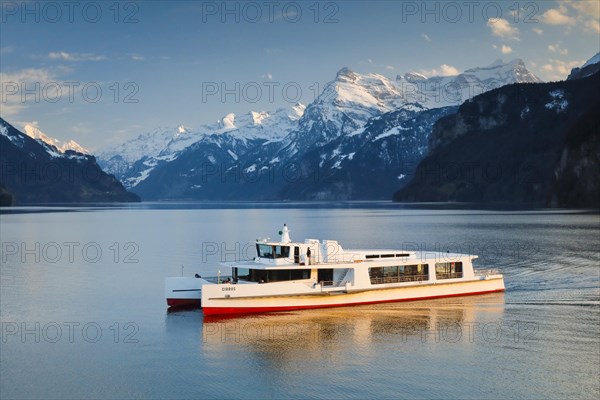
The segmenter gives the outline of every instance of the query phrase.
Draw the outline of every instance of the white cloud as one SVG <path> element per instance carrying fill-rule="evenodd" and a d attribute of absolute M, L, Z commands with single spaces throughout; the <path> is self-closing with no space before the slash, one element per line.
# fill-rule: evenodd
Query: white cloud
<path fill-rule="evenodd" d="M 3 117 L 11 117 L 16 116 L 23 112 L 27 107 L 27 103 L 35 103 L 35 94 L 27 95 L 24 102 L 21 90 L 23 87 L 30 89 L 43 86 L 51 82 L 56 82 L 56 75 L 48 69 L 40 68 L 30 68 L 11 72 L 0 72 L 0 86 L 1 112 Z M 55 95 L 54 90 L 53 85 L 46 94 L 51 97 Z"/>
<path fill-rule="evenodd" d="M 501 48 L 501 52 L 504 54 L 509 54 L 513 51 L 511 47 L 506 45 L 502 45 Z"/>
<path fill-rule="evenodd" d="M 532 28 L 532 31 L 537 34 L 540 35 L 544 34 L 543 33 L 543 30 L 539 28 L 535 27 L 536 28 Z"/>
<path fill-rule="evenodd" d="M 94 53 L 70 53 L 62 51 L 58 52 L 50 52 L 47 57 L 54 60 L 68 61 L 73 62 L 98 61 L 105 60 L 108 58 L 106 56 L 93 54 Z"/>
<path fill-rule="evenodd" d="M 270 73 L 266 73 L 260 76 L 264 79 L 271 80 L 273 79 L 273 77 L 271 73 Z"/>
<path fill-rule="evenodd" d="M 134 54 L 130 56 L 131 60 L 137 61 L 141 61 L 145 60 L 145 57 L 141 55 L 137 54 Z"/>
<path fill-rule="evenodd" d="M 584 26 L 591 31 L 598 33 L 600 33 L 600 23 L 598 19 L 590 19 L 584 22 Z"/>
<path fill-rule="evenodd" d="M 596 1 L 592 0 L 587 1 L 577 0 L 578 1 L 570 0 L 566 0 L 562 2 L 562 3 L 571 7 L 580 13 L 584 13 L 589 15 L 598 17 L 600 14 L 600 3 Z"/>
<path fill-rule="evenodd" d="M 552 45 L 554 44 L 550 44 L 549 46 L 548 44 L 548 49 L 550 52 L 557 53 L 561 55 L 567 55 L 568 53 L 568 49 L 564 49 L 558 44 Z"/>
<path fill-rule="evenodd" d="M 457 75 L 461 72 L 456 68 L 447 64 L 443 64 L 436 68 L 429 70 L 423 70 L 417 71 L 420 73 L 428 77 L 435 76 L 453 76 Z"/>
<path fill-rule="evenodd" d="M 505 19 L 500 18 L 494 19 L 490 18 L 487 22 L 487 26 L 491 29 L 492 35 L 506 39 L 515 40 L 519 40 L 519 29 L 511 25 L 510 22 Z"/>
<path fill-rule="evenodd" d="M 29 84 L 38 83 L 43 84 L 55 80 L 55 75 L 49 69 L 39 68 L 29 68 L 13 72 L 0 72 L 0 82 L 4 83 L 9 82 L 15 82 L 19 84 L 24 83 Z"/>
<path fill-rule="evenodd" d="M 15 116 L 16 116 L 22 113 L 26 107 L 25 105 L 19 102 L 10 102 L 6 101 L 8 102 L 4 102 L 0 103 L 1 105 L 1 111 L 0 116 L 4 118 L 9 118 Z"/>
<path fill-rule="evenodd" d="M 567 15 L 568 11 L 565 7 L 561 5 L 558 9 L 550 9 L 542 14 L 542 21 L 549 25 L 574 25 L 576 21 L 573 17 Z"/>
<path fill-rule="evenodd" d="M 385 68 L 389 70 L 395 70 L 395 69 L 394 67 L 390 65 L 386 65 Z"/>
<path fill-rule="evenodd" d="M 421 36 L 422 38 L 428 42 L 432 42 L 432 40 L 426 33 L 422 33 Z"/>
<path fill-rule="evenodd" d="M 555 81 L 564 80 L 569 74 L 572 68 L 579 67 L 586 62 L 581 60 L 566 61 L 555 59 L 549 59 L 548 62 L 541 67 L 542 74 L 541 74 L 543 78 L 549 81 Z"/>
<path fill-rule="evenodd" d="M 573 27 L 581 27 L 585 31 L 597 34 L 600 33 L 600 2 L 596 1 L 583 1 L 566 0 L 558 2 L 560 6 L 548 10 L 542 14 L 542 22 L 549 25 Z"/>

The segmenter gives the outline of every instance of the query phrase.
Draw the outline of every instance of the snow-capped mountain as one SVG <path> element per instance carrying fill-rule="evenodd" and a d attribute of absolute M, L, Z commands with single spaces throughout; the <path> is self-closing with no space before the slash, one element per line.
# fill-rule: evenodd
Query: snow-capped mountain
<path fill-rule="evenodd" d="M 326 84 L 320 95 L 308 106 L 300 123 L 299 130 L 306 132 L 319 131 L 322 136 L 336 136 L 341 133 L 349 133 L 363 126 L 369 118 L 388 112 L 400 107 L 403 103 L 399 89 L 390 79 L 378 74 L 368 74 L 362 75 L 343 67 L 336 75 L 335 79 Z"/>
<path fill-rule="evenodd" d="M 79 153 L 84 154 L 90 154 L 89 150 L 80 145 L 76 142 L 74 140 L 70 140 L 64 143 L 57 139 L 50 137 L 40 130 L 37 126 L 30 124 L 24 124 L 23 130 L 28 136 L 39 141 L 52 146 L 56 148 L 60 153 L 64 153 L 69 150 Z"/>
<path fill-rule="evenodd" d="M 0 117 L 0 166 L 0 190 L 3 204 L 57 203 L 84 202 L 139 201 L 139 197 L 126 191 L 118 180 L 102 171 L 93 156 L 79 153 L 72 150 L 59 151 L 54 145 L 40 139 L 35 139 L 20 131 Z M 51 172 L 47 168 L 52 165 Z"/>
<path fill-rule="evenodd" d="M 513 86 L 486 93 L 462 104 L 457 112 L 442 118 L 436 123 L 430 136 L 429 152 L 419 165 L 411 182 L 394 195 L 396 201 L 420 202 L 425 201 L 445 202 L 449 201 L 520 205 L 530 207 L 597 207 L 600 202 L 600 182 L 597 177 L 600 166 L 600 132 L 598 128 L 598 116 L 600 112 L 600 72 L 588 77 L 556 82 Z"/>
<path fill-rule="evenodd" d="M 598 52 L 591 58 L 581 67 L 582 69 L 587 67 L 588 66 L 600 63 L 600 52 Z"/>
<path fill-rule="evenodd" d="M 99 154 L 100 164 L 117 175 L 125 185 L 146 199 L 283 199 L 388 198 L 425 155 L 432 126 L 442 116 L 455 112 L 457 106 L 475 95 L 512 83 L 541 81 L 527 70 L 522 60 L 514 60 L 508 63 L 499 60 L 488 66 L 469 69 L 455 76 L 428 77 L 413 71 L 393 80 L 378 74 L 360 74 L 343 67 L 308 107 L 299 105 L 289 110 L 279 110 L 274 113 L 252 112 L 242 115 L 228 114 L 213 124 L 184 133 L 186 140 L 179 139 L 177 130 L 151 132 L 129 142 Z M 125 167 L 118 173 L 111 167 L 115 160 L 123 162 Z M 336 184 L 322 180 L 324 176 L 330 177 Z"/>
<path fill-rule="evenodd" d="M 114 175 L 119 179 L 138 161 L 144 159 L 158 158 L 172 150 L 179 151 L 201 139 L 203 134 L 202 131 L 193 131 L 181 125 L 174 128 L 157 128 L 152 131 L 138 135 L 137 137 L 121 144 L 111 146 L 99 152 L 96 156 L 99 163 L 105 171 Z M 212 129 L 216 129 L 216 123 Z"/>
<path fill-rule="evenodd" d="M 477 95 L 512 83 L 531 83 L 542 82 L 539 78 L 529 71 L 521 59 L 515 59 L 507 63 L 499 59 L 485 67 L 479 67 L 468 69 L 455 76 L 426 77 L 416 72 L 411 72 L 397 77 L 396 83 L 404 95 L 406 101 L 419 103 L 428 108 L 456 106 Z"/>
<path fill-rule="evenodd" d="M 326 143 L 340 135 L 349 134 L 363 127 L 369 119 L 401 108 L 412 107 L 427 109 L 460 105 L 466 100 L 484 92 L 513 83 L 542 82 L 539 78 L 527 70 L 523 61 L 518 58 L 507 63 L 498 60 L 488 66 L 469 69 L 455 76 L 436 76 L 428 78 L 416 72 L 410 72 L 393 80 L 378 74 L 359 74 L 346 67 L 337 72 L 335 79 L 326 84 L 322 92 L 313 103 L 309 104 L 303 116 L 299 121 L 298 134 L 289 138 L 285 146 L 290 154 L 302 152 L 302 147 L 306 148 L 308 143 L 312 145 Z"/>
<path fill-rule="evenodd" d="M 283 138 L 291 129 L 295 128 L 297 122 L 303 115 L 306 107 L 299 103 L 288 109 L 281 108 L 272 113 L 263 111 L 261 112 L 250 112 L 239 116 L 233 113 L 229 113 L 218 121 L 219 127 L 213 133 L 223 133 L 227 132 L 232 134 L 238 138 L 249 140 L 261 139 L 269 141 L 277 141 Z"/>
<path fill-rule="evenodd" d="M 192 129 L 181 126 L 171 129 L 159 128 L 151 132 L 146 133 L 120 145 L 110 147 L 97 155 L 100 164 L 104 170 L 117 176 L 128 189 L 134 187 L 147 178 L 154 169 L 163 164 L 173 162 L 186 149 L 197 143 L 216 144 L 221 148 L 230 148 L 226 152 L 233 160 L 237 161 L 238 157 L 236 153 L 243 151 L 237 148 L 260 143 L 276 142 L 280 140 L 296 127 L 299 119 L 305 110 L 305 105 L 297 104 L 288 109 L 279 109 L 272 113 L 264 111 L 260 112 L 250 112 L 239 116 L 233 113 L 229 113 L 213 124 L 204 125 L 196 129 Z"/>
<path fill-rule="evenodd" d="M 600 52 L 599 52 L 591 58 L 585 63 L 580 67 L 573 68 L 570 73 L 567 79 L 568 80 L 585 78 L 594 74 L 600 70 Z"/>
<path fill-rule="evenodd" d="M 293 164 L 297 172 L 290 181 L 283 180 L 280 193 L 283 198 L 309 200 L 350 200 L 389 199 L 392 192 L 389 188 L 402 186 L 410 180 L 419 161 L 428 153 L 428 137 L 435 122 L 440 118 L 455 112 L 457 107 L 446 107 L 426 109 L 413 105 L 413 107 L 405 107 L 381 115 L 368 120 L 364 127 L 348 135 L 341 136 L 320 147 L 314 147 Z"/>

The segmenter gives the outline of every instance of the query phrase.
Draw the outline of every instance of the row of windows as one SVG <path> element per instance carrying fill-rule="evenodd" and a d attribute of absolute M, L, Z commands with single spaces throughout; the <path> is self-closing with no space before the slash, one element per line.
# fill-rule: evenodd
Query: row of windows
<path fill-rule="evenodd" d="M 370 254 L 372 255 L 366 255 L 365 258 L 366 259 L 389 258 L 398 257 L 407 257 L 410 255 L 408 254 Z"/>
<path fill-rule="evenodd" d="M 378 284 L 428 280 L 429 268 L 428 264 L 417 264 L 415 265 L 407 265 L 383 267 L 377 267 L 369 268 L 369 273 L 371 284 Z"/>
<path fill-rule="evenodd" d="M 429 280 L 429 264 L 416 264 L 414 265 L 407 265 L 380 267 L 375 267 L 369 268 L 369 273 L 371 284 L 379 284 L 403 282 L 416 281 L 424 281 Z M 436 263 L 435 266 L 436 279 L 446 279 L 463 278 L 463 273 L 462 262 L 450 262 L 446 263 Z"/>
<path fill-rule="evenodd" d="M 233 279 L 246 281 L 264 283 L 271 282 L 288 281 L 306 279 L 310 279 L 310 269 L 300 269 L 278 270 L 263 270 L 255 269 L 233 268 Z"/>

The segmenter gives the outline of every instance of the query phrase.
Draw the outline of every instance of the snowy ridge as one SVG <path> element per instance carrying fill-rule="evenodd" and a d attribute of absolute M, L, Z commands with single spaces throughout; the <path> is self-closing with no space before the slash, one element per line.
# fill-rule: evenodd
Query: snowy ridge
<path fill-rule="evenodd" d="M 180 127 L 172 129 L 161 128 L 97 154 L 100 165 L 123 182 L 127 188 L 135 188 L 138 194 L 150 197 L 185 198 L 199 196 L 215 196 L 215 187 L 198 177 L 205 163 L 214 164 L 213 173 L 217 169 L 258 173 L 292 165 L 302 165 L 305 171 L 309 164 L 341 172 L 345 168 L 354 169 L 356 175 L 361 173 L 360 163 L 372 164 L 373 157 L 379 160 L 377 166 L 387 172 L 392 162 L 399 164 L 408 159 L 417 161 L 427 152 L 427 138 L 435 121 L 469 98 L 489 90 L 516 82 L 540 82 L 539 78 L 529 72 L 522 60 L 517 59 L 507 63 L 499 60 L 485 67 L 471 68 L 456 76 L 428 77 L 422 74 L 410 72 L 393 80 L 379 74 L 361 74 L 344 67 L 338 71 L 334 79 L 327 83 L 317 98 L 307 106 L 299 104 L 287 109 L 279 109 L 273 112 L 253 111 L 241 114 L 228 113 L 214 123 L 195 129 Z M 231 189 L 230 194 L 244 189 Z M 393 179 L 397 181 L 398 173 L 394 172 Z"/>
<path fill-rule="evenodd" d="M 57 150 L 62 154 L 69 150 L 79 153 L 88 155 L 90 154 L 89 150 L 80 145 L 76 142 L 74 140 L 70 140 L 64 143 L 57 139 L 50 137 L 41 131 L 37 126 L 30 124 L 25 124 L 23 128 L 24 133 L 30 137 L 39 141 L 40 143 L 49 145 L 53 147 Z"/>
<path fill-rule="evenodd" d="M 0 122 L 0 135 L 4 136 L 19 148 L 23 148 L 27 137 L 33 139 L 40 144 L 45 152 L 52 158 L 59 158 L 73 160 L 86 160 L 90 158 L 89 154 L 82 151 L 78 151 L 77 149 L 81 149 L 87 152 L 87 150 L 83 148 L 74 141 L 70 141 L 61 145 L 60 141 L 46 135 L 36 127 L 28 124 L 26 125 L 28 132 L 22 132 L 15 130 L 16 134 L 11 134 L 5 121 Z"/>
<path fill-rule="evenodd" d="M 572 68 L 567 80 L 578 79 L 585 78 L 592 75 L 596 73 L 600 70 L 600 52 L 599 52 L 591 58 L 580 67 Z"/>
<path fill-rule="evenodd" d="M 465 101 L 479 94 L 513 83 L 531 83 L 542 82 L 539 78 L 527 70 L 523 60 L 515 59 L 505 64 L 500 58 L 488 66 L 468 69 L 457 75 L 453 76 L 433 77 L 427 78 L 420 74 L 413 72 L 397 77 L 396 82 L 405 96 L 405 100 L 419 103 L 428 108 L 434 108 L 459 105 Z"/>
<path fill-rule="evenodd" d="M 359 74 L 347 68 L 342 68 L 337 74 L 335 79 L 326 84 L 323 90 L 313 103 L 309 105 L 300 123 L 300 130 L 309 131 L 317 124 L 316 128 L 321 129 L 320 125 L 329 126 L 329 130 L 336 129 L 344 133 L 349 133 L 364 125 L 368 119 L 393 110 L 399 107 L 404 103 L 399 89 L 394 82 L 379 74 Z"/>
<path fill-rule="evenodd" d="M 235 160 L 237 156 L 236 146 L 245 145 L 250 141 L 256 141 L 267 142 L 280 140 L 297 126 L 297 122 L 304 112 L 305 106 L 301 104 L 297 104 L 289 109 L 279 109 L 272 113 L 264 111 L 257 112 L 253 111 L 242 115 L 231 113 L 227 114 L 214 124 L 204 125 L 197 129 L 192 129 L 182 126 L 174 128 L 158 128 L 150 132 L 143 134 L 125 143 L 105 149 L 97 155 L 98 161 L 105 171 L 113 174 L 122 181 L 127 188 L 135 187 L 149 176 L 153 170 L 162 164 L 174 161 L 186 150 L 197 144 L 213 144 L 219 147 L 230 147 L 228 155 Z"/>
<path fill-rule="evenodd" d="M 360 74 L 344 67 L 337 73 L 335 79 L 326 84 L 322 92 L 313 103 L 309 104 L 298 129 L 305 132 L 314 130 L 314 136 L 319 134 L 327 140 L 342 134 L 350 134 L 363 126 L 370 118 L 411 105 L 421 110 L 460 105 L 465 101 L 479 94 L 508 84 L 528 82 L 542 82 L 537 76 L 529 72 L 521 59 L 515 59 L 508 63 L 498 60 L 486 67 L 471 68 L 455 76 L 436 76 L 428 78 L 422 74 L 411 71 L 403 76 L 398 76 L 394 82 L 381 74 Z"/>
<path fill-rule="evenodd" d="M 582 65 L 581 69 L 585 68 L 585 67 L 599 63 L 600 63 L 600 52 L 599 52 L 591 58 L 583 65 Z"/>
<path fill-rule="evenodd" d="M 0 135 L 4 136 L 8 139 L 16 146 L 20 148 L 23 148 L 24 142 L 23 137 L 15 135 L 10 135 L 9 132 L 8 127 L 2 123 L 1 125 L 0 123 Z"/>

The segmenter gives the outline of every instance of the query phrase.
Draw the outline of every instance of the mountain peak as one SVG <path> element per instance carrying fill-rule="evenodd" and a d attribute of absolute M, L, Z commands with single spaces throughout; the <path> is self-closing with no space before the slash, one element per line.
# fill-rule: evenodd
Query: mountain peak
<path fill-rule="evenodd" d="M 484 68 L 488 68 L 488 69 L 501 67 L 508 66 L 525 66 L 525 64 L 523 60 L 519 58 L 516 58 L 506 63 L 500 58 L 499 58 Z M 475 69 L 477 68 L 473 68 L 471 69 Z"/>
<path fill-rule="evenodd" d="M 80 145 L 76 142 L 74 140 L 70 140 L 64 143 L 57 139 L 48 136 L 40 130 L 37 125 L 26 123 L 23 128 L 24 133 L 33 139 L 43 142 L 49 145 L 53 146 L 62 153 L 64 153 L 69 150 L 77 152 L 83 154 L 90 154 L 89 150 Z"/>
<path fill-rule="evenodd" d="M 600 52 L 598 52 L 591 58 L 581 67 L 582 69 L 590 65 L 594 65 L 595 64 L 600 63 Z"/>
<path fill-rule="evenodd" d="M 342 78 L 353 79 L 358 75 L 353 71 L 351 70 L 347 67 L 343 67 L 337 72 L 336 77 L 337 78 Z"/>
<path fill-rule="evenodd" d="M 414 83 L 425 80 L 428 78 L 424 75 L 413 71 L 414 72 L 409 72 L 404 75 L 403 77 L 399 76 L 398 75 L 397 80 L 404 79 L 409 82 Z"/>
<path fill-rule="evenodd" d="M 462 74 L 471 75 L 477 75 L 482 79 L 494 79 L 504 84 L 500 85 L 496 85 L 497 87 L 512 83 L 535 82 L 542 82 L 542 80 L 528 70 L 523 60 L 517 57 L 506 64 L 502 59 L 498 59 L 491 64 L 485 67 L 477 67 L 468 69 Z"/>
<path fill-rule="evenodd" d="M 576 67 L 572 69 L 566 80 L 579 79 L 584 78 L 592 75 L 600 70 L 600 52 L 599 52 L 591 58 L 580 67 Z"/>

